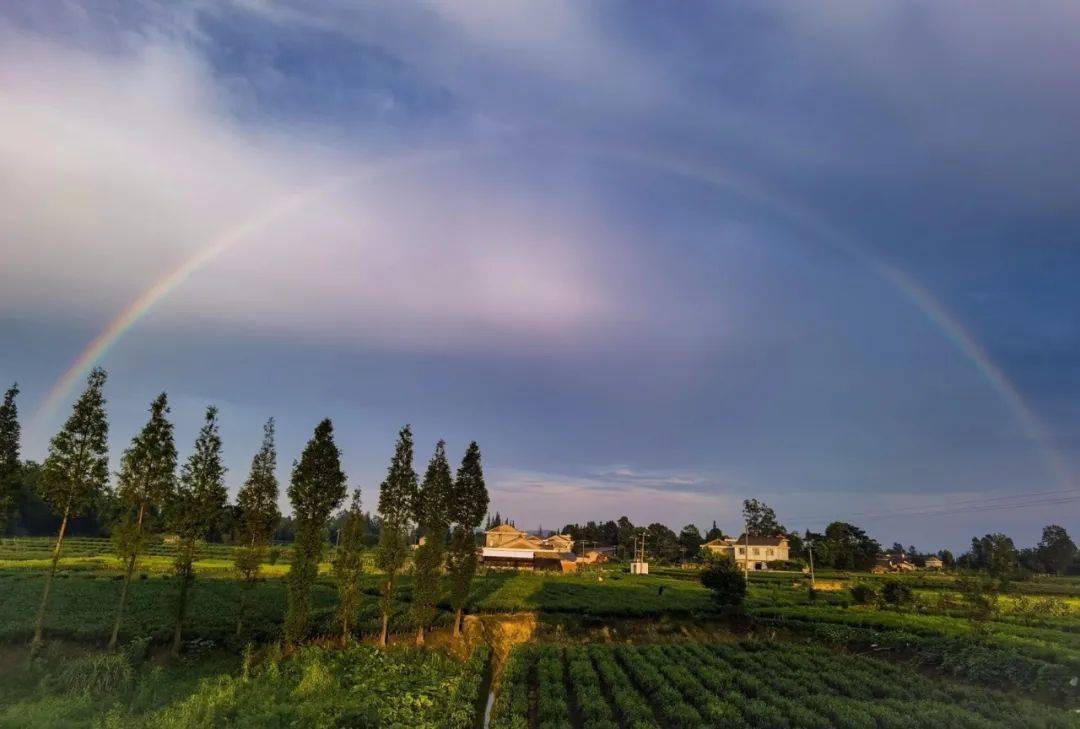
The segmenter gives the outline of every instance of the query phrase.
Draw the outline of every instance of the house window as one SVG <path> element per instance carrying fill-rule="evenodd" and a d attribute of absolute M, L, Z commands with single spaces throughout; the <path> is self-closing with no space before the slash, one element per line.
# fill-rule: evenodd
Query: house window
<path fill-rule="evenodd" d="M 752 551 L 752 555 L 757 557 L 760 553 L 760 549 L 756 547 L 754 547 Z"/>
<path fill-rule="evenodd" d="M 738 554 L 741 556 L 745 554 L 745 549 L 746 548 L 740 547 L 738 549 Z"/>
<path fill-rule="evenodd" d="M 770 548 L 768 548 L 766 553 L 767 557 L 773 557 L 774 555 L 774 549 Z"/>

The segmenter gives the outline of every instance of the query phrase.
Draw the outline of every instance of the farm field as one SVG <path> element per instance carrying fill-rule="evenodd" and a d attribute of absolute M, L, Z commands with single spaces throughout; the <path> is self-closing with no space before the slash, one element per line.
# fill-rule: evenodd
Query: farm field
<path fill-rule="evenodd" d="M 697 643 L 641 646 L 611 645 L 570 646 L 546 645 L 518 647 L 509 656 L 492 713 L 491 729 L 520 729 L 581 726 L 585 729 L 615 729 L 619 727 L 788 727 L 792 729 L 840 727 L 893 729 L 913 727 L 1046 727 L 1077 727 L 1075 714 L 1020 698 L 932 679 L 886 662 L 831 652 L 822 648 L 780 643 L 745 642 L 740 644 L 708 645 Z"/>
<path fill-rule="evenodd" d="M 720 609 L 692 571 L 661 569 L 649 576 L 631 576 L 614 564 L 603 571 L 569 574 L 481 571 L 474 580 L 466 611 L 474 615 L 470 642 L 480 635 L 494 648 L 491 669 L 499 678 L 492 726 L 534 727 L 709 726 L 815 727 L 820 726 L 1077 726 L 1080 714 L 1067 712 L 1080 706 L 1080 615 L 1073 592 L 1079 581 L 1057 578 L 1054 593 L 1009 592 L 999 598 L 998 609 L 977 624 L 967 613 L 954 579 L 922 576 L 831 576 L 836 586 L 811 593 L 800 573 L 753 574 L 742 616 Z M 41 697 L 14 680 L 0 694 L 0 726 L 51 725 L 44 717 L 76 715 L 91 705 L 102 722 L 114 708 L 128 726 L 143 721 L 171 726 L 168 712 L 182 703 L 192 726 L 230 725 L 234 717 L 253 715 L 264 705 L 298 723 L 332 725 L 341 716 L 376 716 L 365 707 L 320 699 L 302 702 L 310 714 L 295 714 L 288 698 L 313 685 L 368 692 L 384 690 L 352 663 L 385 655 L 363 645 L 343 652 L 329 646 L 326 636 L 336 636 L 337 589 L 325 560 L 314 588 L 311 637 L 317 646 L 281 660 L 273 653 L 282 633 L 288 564 L 279 558 L 248 591 L 233 571 L 230 546 L 208 545 L 197 564 L 183 661 L 131 661 L 130 670 L 93 651 L 81 662 L 90 679 L 65 678 L 65 663 L 55 655 L 31 667 Z M 105 540 L 80 540 L 61 562 L 46 623 L 46 637 L 60 650 L 82 655 L 105 646 L 120 588 L 120 567 Z M 30 638 L 47 562 L 38 544 L 4 539 L 0 562 L 0 646 L 16 656 Z M 160 655 L 171 634 L 177 588 L 166 544 L 140 562 L 120 641 Z M 370 563 L 361 580 L 355 638 L 370 643 L 379 626 L 379 576 Z M 454 673 L 448 663 L 439 668 L 394 653 L 428 682 L 402 688 L 416 698 L 414 726 L 426 726 L 427 688 L 439 671 Z M 870 583 L 877 591 L 890 581 L 916 586 L 905 604 L 857 603 L 850 586 Z M 412 576 L 402 575 L 390 627 L 400 643 L 411 641 Z M 434 646 L 446 645 L 451 614 L 445 597 L 435 620 Z M 235 632 L 240 603 L 249 605 L 243 634 Z M 487 656 L 473 659 L 475 673 L 487 676 Z M 255 659 L 242 667 L 247 643 L 255 644 Z M 26 666 L 21 659 L 4 667 L 9 677 Z M 502 633 L 491 628 L 502 621 L 512 628 Z"/>

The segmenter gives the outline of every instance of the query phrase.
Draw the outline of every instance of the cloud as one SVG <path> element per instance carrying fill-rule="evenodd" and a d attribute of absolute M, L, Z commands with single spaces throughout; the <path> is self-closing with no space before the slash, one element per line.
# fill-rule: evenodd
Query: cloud
<path fill-rule="evenodd" d="M 379 158 L 297 132 L 247 126 L 228 114 L 229 98 L 201 57 L 183 45 L 151 39 L 117 54 L 79 50 L 8 29 L 0 55 L 0 187 L 10 213 L 0 220 L 5 247 L 2 304 L 52 311 L 53 315 L 111 316 L 144 289 L 223 234 L 281 208 L 298 191 L 327 189 L 260 226 L 194 277 L 162 305 L 161 320 L 197 318 L 234 324 L 260 320 L 266 327 L 391 343 L 423 341 L 441 346 L 466 346 L 479 333 L 504 337 L 561 336 L 618 319 L 618 307 L 588 252 L 602 231 L 581 212 L 553 213 L 560 202 L 549 198 L 542 208 L 501 186 L 495 165 L 483 166 L 460 156 L 397 151 Z"/>
<path fill-rule="evenodd" d="M 505 518 L 514 519 L 522 528 L 532 528 L 537 521 L 549 528 L 559 528 L 568 521 L 604 521 L 626 515 L 635 523 L 644 524 L 659 522 L 673 526 L 694 523 L 705 526 L 715 519 L 725 523 L 737 520 L 741 507 L 741 498 L 726 490 L 714 491 L 720 485 L 713 476 L 688 472 L 668 473 L 657 471 L 640 471 L 625 467 L 593 469 L 579 475 L 509 469 L 493 471 L 488 478 L 491 491 L 491 512 L 498 510 Z"/>

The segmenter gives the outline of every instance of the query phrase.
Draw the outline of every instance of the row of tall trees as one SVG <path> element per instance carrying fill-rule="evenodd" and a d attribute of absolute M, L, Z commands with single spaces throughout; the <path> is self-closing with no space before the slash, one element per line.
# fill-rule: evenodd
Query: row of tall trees
<path fill-rule="evenodd" d="M 148 420 L 123 453 L 113 496 L 118 507 L 111 531 L 115 549 L 123 563 L 123 576 L 109 647 L 116 647 L 130 596 L 136 566 L 155 533 L 168 529 L 176 546 L 173 568 L 178 580 L 173 652 L 180 650 L 199 546 L 229 512 L 217 408 L 208 406 L 191 454 L 177 473 L 178 458 L 167 395 L 163 392 L 151 403 Z M 470 443 L 455 479 L 451 475 L 443 441 L 439 442 L 421 484 L 412 468 L 412 434 L 407 425 L 401 432 L 380 497 L 378 564 L 385 572 L 381 642 L 385 645 L 398 575 L 409 561 L 413 531 L 417 526 L 425 538 L 414 559 L 416 575 L 412 608 L 420 643 L 434 618 L 446 571 L 455 612 L 454 633 L 460 633 L 461 616 L 476 567 L 475 533 L 487 511 L 488 499 L 477 443 Z M 52 440 L 38 480 L 40 494 L 60 518 L 35 624 L 32 648 L 40 647 L 53 584 L 69 521 L 84 511 L 109 485 L 105 396 L 106 372 L 96 367 L 61 431 Z M 293 509 L 291 524 L 295 532 L 292 564 L 287 578 L 286 642 L 293 644 L 304 639 L 310 630 L 312 590 L 325 545 L 329 518 L 347 497 L 346 478 L 329 418 L 319 423 L 299 460 L 294 462 L 287 493 Z M 236 540 L 235 567 L 244 584 L 236 628 L 242 634 L 251 591 L 280 521 L 274 420 L 270 419 L 232 512 Z M 349 508 L 339 518 L 336 549 L 332 563 L 339 590 L 338 616 L 344 642 L 352 630 L 363 569 L 362 549 L 374 521 L 361 510 L 360 490 L 356 489 Z M 11 387 L 0 408 L 0 518 L 7 515 L 12 499 L 14 473 L 19 470 L 18 387 Z"/>
<path fill-rule="evenodd" d="M 446 572 L 451 605 L 454 612 L 453 635 L 460 635 L 463 610 L 477 566 L 475 534 L 487 512 L 489 497 L 484 479 L 479 448 L 475 441 L 470 444 L 456 473 L 452 476 L 443 441 L 439 441 L 421 482 L 413 466 L 413 439 L 410 427 L 406 425 L 400 432 L 386 478 L 381 486 L 379 503 L 380 531 L 375 563 L 384 572 L 380 603 L 382 614 L 381 644 L 385 645 L 400 574 L 408 560 L 410 531 L 415 524 L 422 539 L 413 558 L 412 617 L 417 627 L 416 642 L 421 645 L 436 613 L 436 607 L 444 588 L 442 576 Z"/>

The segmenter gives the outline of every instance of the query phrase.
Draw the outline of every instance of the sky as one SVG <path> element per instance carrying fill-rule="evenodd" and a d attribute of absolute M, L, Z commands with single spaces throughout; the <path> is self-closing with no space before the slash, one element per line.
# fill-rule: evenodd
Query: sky
<path fill-rule="evenodd" d="M 766 500 L 790 529 L 819 529 L 836 518 L 860 525 L 881 542 L 962 550 L 974 535 L 1003 530 L 1021 545 L 1035 544 L 1045 524 L 1080 527 L 1080 86 L 1080 6 L 1074 3 L 937 2 L 819 3 L 447 2 L 49 0 L 0 5 L 0 386 L 19 381 L 25 457 L 41 460 L 94 363 L 106 367 L 113 469 L 158 391 L 169 392 L 181 455 L 187 455 L 207 404 L 219 406 L 231 493 L 242 483 L 267 417 L 277 418 L 281 484 L 319 419 L 332 417 L 350 484 L 372 508 L 400 426 L 413 425 L 420 472 L 439 438 L 457 460 L 471 439 L 480 442 L 494 510 L 528 528 L 618 518 L 739 531 L 742 498 Z"/>

